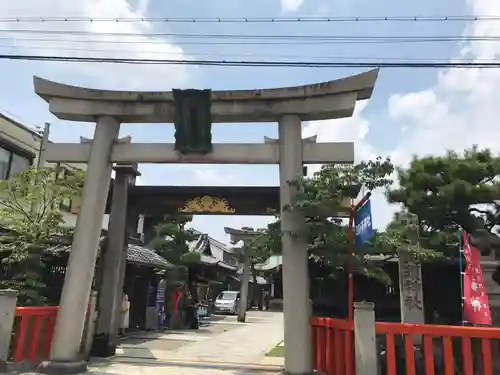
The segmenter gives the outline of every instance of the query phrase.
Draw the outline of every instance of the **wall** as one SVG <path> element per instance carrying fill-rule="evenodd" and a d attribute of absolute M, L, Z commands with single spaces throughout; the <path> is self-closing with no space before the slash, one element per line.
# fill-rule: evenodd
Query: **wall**
<path fill-rule="evenodd" d="M 0 115 L 0 139 L 13 146 L 28 153 L 33 155 L 35 158 L 34 162 L 36 163 L 36 158 L 40 145 L 40 137 L 39 135 L 13 120 L 1 114 Z"/>
<path fill-rule="evenodd" d="M 223 262 L 234 266 L 239 267 L 241 266 L 239 261 L 238 257 L 233 255 L 226 252 L 223 252 Z"/>

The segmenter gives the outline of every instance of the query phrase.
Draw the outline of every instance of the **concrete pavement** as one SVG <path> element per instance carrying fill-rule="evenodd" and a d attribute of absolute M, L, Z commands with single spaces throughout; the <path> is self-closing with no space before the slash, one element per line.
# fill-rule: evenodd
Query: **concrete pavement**
<path fill-rule="evenodd" d="M 212 375 L 241 375 L 259 373 L 278 373 L 282 367 L 279 363 L 269 363 L 265 361 L 265 354 L 283 340 L 283 326 L 282 313 L 252 311 L 247 314 L 247 323 L 237 323 L 235 317 L 228 317 L 218 320 L 214 320 L 197 331 L 181 331 L 151 334 L 146 334 L 126 340 L 120 346 L 114 359 L 107 361 L 93 361 L 90 365 L 90 370 L 96 373 L 110 373 L 120 375 L 131 375 L 135 374 L 154 375 L 158 374 L 195 375 L 207 374 Z"/>

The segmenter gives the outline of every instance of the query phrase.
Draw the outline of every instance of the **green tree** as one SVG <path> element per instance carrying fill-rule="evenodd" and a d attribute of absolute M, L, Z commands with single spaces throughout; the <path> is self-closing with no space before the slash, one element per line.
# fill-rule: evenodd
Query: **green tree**
<path fill-rule="evenodd" d="M 430 233 L 422 232 L 420 222 L 417 216 L 403 210 L 394 214 L 393 220 L 389 223 L 384 232 L 380 232 L 380 238 L 378 239 L 382 245 L 390 250 L 388 252 L 396 256 L 399 251 L 404 251 L 414 253 L 422 261 L 442 260 L 446 257 L 454 258 L 458 255 L 456 237 L 457 236 L 453 236 L 453 243 L 442 242 L 445 238 L 438 233 Z"/>
<path fill-rule="evenodd" d="M 185 269 L 188 275 L 188 286 L 193 296 L 197 295 L 193 284 L 192 275 L 192 265 L 201 263 L 201 254 L 197 252 L 191 252 L 188 243 L 195 240 L 199 237 L 185 227 L 192 220 L 192 216 L 188 215 L 164 215 L 161 223 L 155 226 L 155 235 L 148 245 L 169 262 L 177 266 Z"/>
<path fill-rule="evenodd" d="M 387 187 L 392 183 L 390 176 L 394 170 L 393 165 L 389 159 L 378 158 L 372 161 L 365 161 L 355 165 L 332 165 L 324 166 L 311 177 L 299 176 L 291 182 L 297 189 L 297 203 L 292 207 L 284 207 L 285 210 L 299 210 L 304 216 L 307 224 L 303 233 L 291 233 L 295 236 L 305 236 L 307 239 L 310 262 L 320 274 L 333 275 L 343 271 L 347 262 L 348 252 L 348 229 L 344 220 L 338 218 L 338 213 L 346 211 L 345 204 L 362 185 L 370 190 Z M 382 235 L 375 230 L 372 240 L 361 249 L 356 249 L 353 258 L 353 267 L 355 271 L 368 276 L 386 280 L 387 276 L 380 266 L 380 261 L 372 261 L 364 256 L 369 253 L 379 254 L 394 249 L 387 246 L 387 236 Z M 266 245 L 269 254 L 279 254 L 281 250 L 281 233 L 279 217 L 276 222 L 269 225 L 260 241 Z"/>
<path fill-rule="evenodd" d="M 404 205 L 408 211 L 418 216 L 422 233 L 437 246 L 446 247 L 456 236 L 458 229 L 462 228 L 470 234 L 472 243 L 476 246 L 485 254 L 500 250 L 500 239 L 496 233 L 495 226 L 500 224 L 500 156 L 494 156 L 488 149 L 480 150 L 476 146 L 461 153 L 449 152 L 444 156 L 437 157 L 433 156 L 420 158 L 415 157 L 408 168 L 398 168 L 399 187 L 387 190 L 387 197 L 390 203 L 399 203 Z"/>
<path fill-rule="evenodd" d="M 19 304 L 24 305 L 38 305 L 43 304 L 45 299 L 42 290 L 44 286 L 40 271 L 43 267 L 43 255 L 49 249 L 61 244 L 67 244 L 72 229 L 63 226 L 64 221 L 59 208 L 61 203 L 66 200 L 75 198 L 80 196 L 83 183 L 83 173 L 77 172 L 67 175 L 65 179 L 56 178 L 58 170 L 51 168 L 30 168 L 17 174 L 12 179 L 0 181 L 0 258 L 5 272 L 4 277 L 0 283 L 2 287 L 17 289 L 19 293 Z"/>

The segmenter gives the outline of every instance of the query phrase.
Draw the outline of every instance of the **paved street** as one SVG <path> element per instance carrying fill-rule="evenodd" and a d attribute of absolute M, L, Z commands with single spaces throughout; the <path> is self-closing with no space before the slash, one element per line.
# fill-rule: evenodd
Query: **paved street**
<path fill-rule="evenodd" d="M 123 341 L 118 350 L 116 358 L 110 361 L 96 361 L 91 364 L 91 371 L 125 375 L 139 374 L 152 375 L 173 373 L 183 375 L 194 375 L 210 373 L 216 375 L 238 375 L 258 373 L 278 373 L 282 367 L 278 364 L 262 364 L 267 351 L 271 349 L 283 340 L 283 330 L 282 313 L 253 311 L 248 314 L 246 323 L 238 323 L 235 316 L 215 317 L 196 331 L 192 330 L 150 334 L 144 333 L 135 335 Z"/>

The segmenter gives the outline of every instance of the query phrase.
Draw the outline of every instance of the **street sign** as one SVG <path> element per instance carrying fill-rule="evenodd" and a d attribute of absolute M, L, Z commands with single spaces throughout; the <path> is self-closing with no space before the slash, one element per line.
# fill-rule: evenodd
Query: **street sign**
<path fill-rule="evenodd" d="M 360 247 L 369 240 L 372 236 L 372 224 L 371 205 L 370 200 L 366 200 L 368 201 L 356 212 L 355 221 L 355 241 L 356 247 Z"/>

